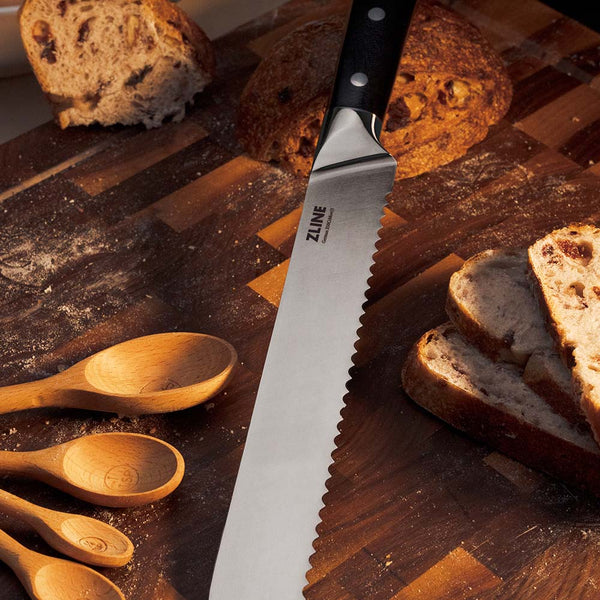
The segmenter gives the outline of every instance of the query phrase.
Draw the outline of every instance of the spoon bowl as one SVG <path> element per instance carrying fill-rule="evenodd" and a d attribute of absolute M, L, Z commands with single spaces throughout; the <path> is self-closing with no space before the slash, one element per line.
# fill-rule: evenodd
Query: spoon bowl
<path fill-rule="evenodd" d="M 51 546 L 60 552 L 76 560 L 103 567 L 116 567 L 123 566 L 131 559 L 134 549 L 131 540 L 121 532 L 107 523 L 87 516 L 56 511 L 31 503 L 0 488 L 0 510 L 11 517 L 25 522 L 33 529 Z"/>
<path fill-rule="evenodd" d="M 167 333 L 133 339 L 103 350 L 90 358 L 85 369 L 85 375 L 88 382 L 100 391 L 120 395 L 142 395 L 198 386 L 207 391 L 215 389 L 231 367 L 234 354 L 232 347 L 222 339 L 208 335 L 184 333 Z"/>
<path fill-rule="evenodd" d="M 230 380 L 237 362 L 236 350 L 228 343 L 220 338 L 204 334 L 183 332 L 170 332 L 131 339 L 103 350 L 83 360 L 62 372 L 42 380 L 0 388 L 0 414 L 44 406 L 65 407 L 113 412 L 123 415 L 135 415 L 170 412 L 185 409 L 204 402 L 219 393 Z"/>
<path fill-rule="evenodd" d="M 36 573 L 32 582 L 33 597 L 40 600 L 124 600 L 123 594 L 114 584 L 91 569 L 73 562 L 59 560 L 43 566 Z"/>
<path fill-rule="evenodd" d="M 159 500 L 172 492 L 181 482 L 185 469 L 183 457 L 173 446 L 154 437 L 130 433 L 106 433 L 84 436 L 60 445 L 32 452 L 0 452 L 0 472 L 20 474 L 42 481 L 76 497 L 95 504 L 113 507 L 126 507 L 142 505 Z"/>
<path fill-rule="evenodd" d="M 140 499 L 150 495 L 154 498 L 161 494 L 167 488 L 172 489 L 175 482 L 173 478 L 183 474 L 182 457 L 173 447 L 153 437 L 123 433 L 113 433 L 81 437 L 73 441 L 64 454 L 62 461 L 62 471 L 70 483 L 92 494 Z"/>
<path fill-rule="evenodd" d="M 79 563 L 51 557 L 28 549 L 0 529 L 0 559 L 8 565 L 18 577 L 30 597 L 34 600 L 125 600 L 123 594 L 114 584 L 101 574 Z"/>

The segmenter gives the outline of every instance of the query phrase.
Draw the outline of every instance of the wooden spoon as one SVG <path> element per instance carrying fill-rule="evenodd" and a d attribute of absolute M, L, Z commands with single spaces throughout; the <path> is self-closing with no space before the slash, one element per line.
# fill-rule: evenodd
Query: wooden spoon
<path fill-rule="evenodd" d="M 26 589 L 30 597 L 35 600 L 125 600 L 123 593 L 109 580 L 90 568 L 75 562 L 50 557 L 33 551 L 26 548 L 0 529 L 0 559 L 12 569 Z"/>
<path fill-rule="evenodd" d="M 0 414 L 38 407 L 65 407 L 113 412 L 124 415 L 133 415 L 168 412 L 185 409 L 208 400 L 222 390 L 230 378 L 237 360 L 235 349 L 228 342 L 216 337 L 195 333 L 172 332 L 152 335 L 129 340 L 108 348 L 77 363 L 64 371 L 45 379 L 11 386 L 0 387 Z"/>
<path fill-rule="evenodd" d="M 24 521 L 37 531 L 48 544 L 60 552 L 76 560 L 103 567 L 121 567 L 131 559 L 134 548 L 128 537 L 107 523 L 86 516 L 61 512 L 41 507 L 0 489 L 0 510 L 11 517 Z"/>
<path fill-rule="evenodd" d="M 36 451 L 22 452 L 0 451 L 0 472 L 23 475 L 44 482 L 76 497 L 95 504 L 113 507 L 125 507 L 136 506 L 156 501 L 171 493 L 181 482 L 184 472 L 184 460 L 180 453 L 170 444 L 150 436 L 130 433 L 105 433 L 81 437 L 63 444 Z"/>

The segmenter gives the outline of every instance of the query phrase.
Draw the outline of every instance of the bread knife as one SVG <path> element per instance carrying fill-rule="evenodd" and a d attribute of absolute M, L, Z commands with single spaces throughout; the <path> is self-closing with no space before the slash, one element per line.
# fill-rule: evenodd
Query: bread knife
<path fill-rule="evenodd" d="M 355 0 L 351 8 L 331 99 L 322 126 L 286 280 L 261 379 L 246 442 L 216 562 L 209 596 L 210 600 L 298 600 L 302 598 L 326 482 L 357 335 L 386 198 L 393 186 L 396 163 L 380 144 L 379 135 L 414 7 L 414 1 L 388 0 Z"/>

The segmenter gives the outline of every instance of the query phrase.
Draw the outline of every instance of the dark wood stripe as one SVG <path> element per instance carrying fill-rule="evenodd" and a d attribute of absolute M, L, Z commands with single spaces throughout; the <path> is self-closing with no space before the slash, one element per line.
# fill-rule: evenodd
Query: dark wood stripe
<path fill-rule="evenodd" d="M 598 143 L 600 140 L 600 119 L 598 119 L 576 133 L 560 148 L 560 152 L 583 167 L 587 168 L 600 161 L 600 147 Z"/>
<path fill-rule="evenodd" d="M 513 123 L 518 121 L 533 113 L 565 93 L 581 84 L 578 80 L 563 73 L 551 66 L 546 67 L 515 83 L 512 103 L 506 118 Z"/>

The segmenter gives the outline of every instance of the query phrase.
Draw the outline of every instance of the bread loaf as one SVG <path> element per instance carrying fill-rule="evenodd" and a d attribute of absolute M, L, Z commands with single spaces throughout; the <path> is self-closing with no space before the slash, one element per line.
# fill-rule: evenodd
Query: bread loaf
<path fill-rule="evenodd" d="M 402 379 L 405 390 L 412 399 L 427 410 L 463 432 L 534 468 L 541 470 L 566 482 L 582 487 L 600 496 L 600 451 L 591 434 L 580 430 L 552 410 L 548 404 L 523 383 L 518 366 L 505 363 L 495 363 L 466 341 L 451 324 L 446 324 L 426 333 L 413 347 L 403 368 Z"/>
<path fill-rule="evenodd" d="M 582 407 L 596 438 L 600 442 L 600 229 L 590 225 L 574 225 L 552 232 L 531 246 L 528 253 L 531 271 L 536 280 L 542 305 L 545 309 L 564 362 L 571 370 L 574 385 L 579 396 Z"/>
<path fill-rule="evenodd" d="M 179 121 L 184 116 L 186 104 L 211 81 L 214 73 L 214 59 L 210 42 L 202 30 L 175 5 L 167 0 L 25 0 L 20 13 L 20 32 L 26 52 L 40 85 L 51 103 L 57 120 L 61 127 L 99 123 L 103 125 L 144 123 L 148 127 L 159 126 L 167 116 Z"/>
<path fill-rule="evenodd" d="M 394 86 L 381 136 L 382 144 L 398 161 L 397 178 L 410 177 L 451 161 L 465 153 L 468 148 L 484 138 L 490 125 L 499 121 L 508 109 L 512 93 L 510 82 L 499 58 L 477 29 L 453 12 L 429 0 L 423 0 L 418 4 Z M 258 160 L 275 161 L 299 175 L 307 175 L 310 169 L 319 131 L 335 74 L 336 61 L 344 34 L 345 15 L 333 15 L 304 24 L 279 41 L 258 67 L 243 92 L 240 103 L 237 128 L 239 138 L 250 155 Z"/>

